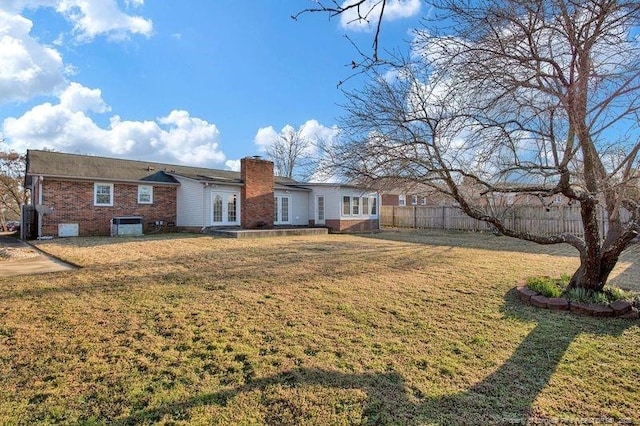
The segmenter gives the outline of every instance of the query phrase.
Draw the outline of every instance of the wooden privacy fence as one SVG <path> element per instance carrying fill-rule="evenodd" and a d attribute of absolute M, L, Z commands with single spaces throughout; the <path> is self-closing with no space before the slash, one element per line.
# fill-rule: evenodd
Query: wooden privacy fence
<path fill-rule="evenodd" d="M 474 219 L 466 215 L 458 206 L 382 206 L 380 212 L 381 226 L 415 228 L 474 231 L 479 232 L 490 231 L 491 227 L 485 222 Z M 500 215 L 508 228 L 520 231 L 526 231 L 541 235 L 552 235 L 567 232 L 583 237 L 583 230 L 579 206 L 553 206 L 549 207 L 539 206 L 518 206 L 516 207 L 504 208 Z M 599 216 L 601 237 L 603 239 L 608 227 L 606 211 L 600 207 Z M 630 217 L 629 212 L 623 211 L 623 221 L 628 221 Z"/>

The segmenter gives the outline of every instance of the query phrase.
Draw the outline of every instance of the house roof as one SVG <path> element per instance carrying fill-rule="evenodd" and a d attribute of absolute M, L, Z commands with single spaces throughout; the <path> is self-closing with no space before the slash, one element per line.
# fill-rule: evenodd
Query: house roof
<path fill-rule="evenodd" d="M 353 183 L 347 183 L 315 182 L 309 182 L 302 184 L 308 187 L 325 187 L 345 189 L 352 189 L 372 191 L 374 189 L 364 185 L 360 185 Z"/>
<path fill-rule="evenodd" d="M 243 184 L 240 172 L 151 162 L 83 155 L 37 150 L 27 150 L 27 164 L 26 183 L 30 186 L 32 176 L 41 176 L 68 179 L 97 180 L 128 182 L 151 182 L 159 184 L 175 185 L 179 182 L 173 176 L 180 176 L 204 182 L 211 182 L 235 184 Z M 277 184 L 290 186 L 299 184 L 296 180 L 277 176 L 274 179 Z"/>

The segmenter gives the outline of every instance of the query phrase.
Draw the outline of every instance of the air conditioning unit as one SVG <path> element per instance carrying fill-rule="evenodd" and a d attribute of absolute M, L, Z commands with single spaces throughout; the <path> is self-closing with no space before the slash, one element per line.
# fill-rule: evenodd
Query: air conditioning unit
<path fill-rule="evenodd" d="M 121 217 L 114 217 L 111 221 L 111 236 L 136 236 L 143 235 L 143 218 L 139 216 L 125 216 Z"/>

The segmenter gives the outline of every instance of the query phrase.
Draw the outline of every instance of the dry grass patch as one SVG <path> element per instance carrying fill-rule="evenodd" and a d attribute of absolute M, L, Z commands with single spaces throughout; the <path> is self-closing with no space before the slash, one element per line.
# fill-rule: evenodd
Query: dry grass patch
<path fill-rule="evenodd" d="M 82 238 L 39 243 L 39 248 L 84 267 L 78 271 L 0 280 L 0 423 L 63 423 L 350 424 L 371 423 L 424 424 L 479 423 L 517 418 L 580 418 L 635 419 L 640 401 L 640 368 L 636 360 L 640 332 L 636 324 L 619 320 L 600 321 L 521 306 L 510 290 L 521 277 L 538 274 L 559 275 L 576 267 L 577 261 L 570 251 L 542 255 L 536 247 L 502 237 L 431 232 L 418 234 L 388 232 L 373 236 L 325 236 L 237 240 L 188 235 L 154 236 L 134 239 Z"/>

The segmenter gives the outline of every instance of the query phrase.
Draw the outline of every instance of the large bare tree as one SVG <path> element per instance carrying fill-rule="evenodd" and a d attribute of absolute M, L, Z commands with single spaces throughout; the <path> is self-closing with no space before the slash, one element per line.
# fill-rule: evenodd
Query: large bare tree
<path fill-rule="evenodd" d="M 311 154 L 313 150 L 313 143 L 304 133 L 304 125 L 297 130 L 290 126 L 285 126 L 277 136 L 277 137 L 266 149 L 266 154 L 274 163 L 274 171 L 278 175 L 290 178 L 296 178 L 303 181 L 307 180 L 313 173 L 313 167 L 315 163 Z"/>
<path fill-rule="evenodd" d="M 578 250 L 581 262 L 569 285 L 594 290 L 602 290 L 621 253 L 632 244 L 640 231 L 639 172 L 640 45 L 638 41 L 640 5 L 637 1 L 594 0 L 429 0 L 432 9 L 421 30 L 416 31 L 410 53 L 398 68 L 371 68 L 369 84 L 350 94 L 342 130 L 347 136 L 334 152 L 336 168 L 349 177 L 370 180 L 406 179 L 424 183 L 454 198 L 469 216 L 489 223 L 505 235 L 544 244 L 568 243 Z M 511 228 L 498 214 L 474 204 L 464 189 L 463 182 L 486 194 L 521 194 L 542 199 L 560 194 L 580 206 L 584 234 L 541 235 Z"/>
<path fill-rule="evenodd" d="M 27 201 L 27 194 L 24 188 L 23 184 L 25 169 L 25 156 L 14 152 L 4 152 L 0 151 L 0 209 L 2 212 L 0 219 L 4 218 L 8 220 L 13 219 L 19 219 L 21 214 L 21 206 Z M 0 226 L 4 226 L 1 222 Z"/>

